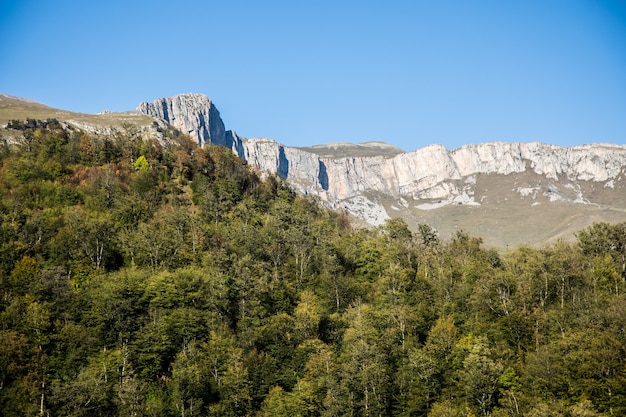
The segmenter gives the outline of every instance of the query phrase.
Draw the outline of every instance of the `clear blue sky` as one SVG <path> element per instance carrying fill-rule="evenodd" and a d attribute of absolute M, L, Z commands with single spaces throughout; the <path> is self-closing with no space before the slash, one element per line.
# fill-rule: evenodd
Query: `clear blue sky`
<path fill-rule="evenodd" d="M 202 1 L 70 1 L 0 0 L 0 92 L 36 100 L 57 108 L 87 113 L 105 110 L 120 111 L 134 109 L 140 102 L 187 92 L 206 94 L 215 102 L 226 125 L 246 137 L 270 137 L 293 147 L 341 141 L 358 142 L 382 140 L 410 151 L 437 142 L 451 149 L 465 144 L 492 141 L 541 141 L 565 146 L 595 142 L 626 143 L 626 1 L 551 0 L 333 1 L 242 1 L 238 0 Z"/>

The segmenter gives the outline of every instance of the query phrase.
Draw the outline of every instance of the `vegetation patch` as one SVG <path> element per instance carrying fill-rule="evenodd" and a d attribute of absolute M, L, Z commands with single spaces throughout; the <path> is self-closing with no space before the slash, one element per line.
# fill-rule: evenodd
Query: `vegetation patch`
<path fill-rule="evenodd" d="M 348 215 L 324 209 L 315 200 L 299 196 L 277 177 L 260 178 L 228 149 L 210 146 L 199 149 L 190 137 L 167 129 L 165 141 L 146 141 L 132 128 L 105 134 L 88 133 L 51 119 L 9 123 L 14 142 L 0 141 L 0 415 L 103 416 L 501 416 L 605 416 L 626 414 L 626 223 L 597 223 L 578 232 L 574 241 L 560 241 L 544 247 L 514 246 L 505 252 L 485 247 L 481 238 L 458 229 L 445 236 L 417 217 L 415 229 L 396 218 L 376 228 L 353 228 Z"/>

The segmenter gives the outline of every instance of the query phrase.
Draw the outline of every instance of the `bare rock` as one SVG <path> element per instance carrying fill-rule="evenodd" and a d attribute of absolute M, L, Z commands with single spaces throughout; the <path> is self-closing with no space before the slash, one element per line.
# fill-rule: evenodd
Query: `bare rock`
<path fill-rule="evenodd" d="M 174 127 L 198 140 L 198 144 L 201 146 L 208 142 L 209 143 L 226 146 L 226 131 L 218 110 L 207 96 L 200 94 L 182 94 L 168 98 L 160 98 L 150 103 L 146 102 L 142 102 L 137 108 L 139 112 L 162 119 Z"/>

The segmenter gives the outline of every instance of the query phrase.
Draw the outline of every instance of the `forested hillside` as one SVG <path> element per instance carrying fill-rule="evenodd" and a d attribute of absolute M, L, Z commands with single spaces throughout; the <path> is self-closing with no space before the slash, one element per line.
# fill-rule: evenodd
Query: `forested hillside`
<path fill-rule="evenodd" d="M 0 138 L 0 415 L 7 416 L 438 416 L 626 416 L 626 224 L 597 224 L 578 233 L 578 241 L 541 248 L 521 247 L 502 252 L 481 247 L 481 240 L 461 231 L 445 242 L 427 224 L 412 232 L 397 218 L 373 230 L 353 229 L 347 216 L 321 208 L 315 200 L 297 195 L 276 177 L 261 178 L 227 149 L 211 146 L 198 149 L 191 139 L 172 130 L 163 132 L 167 140 L 146 142 L 130 126 L 108 135 L 89 134 L 62 126 L 56 120 L 12 122 Z"/>

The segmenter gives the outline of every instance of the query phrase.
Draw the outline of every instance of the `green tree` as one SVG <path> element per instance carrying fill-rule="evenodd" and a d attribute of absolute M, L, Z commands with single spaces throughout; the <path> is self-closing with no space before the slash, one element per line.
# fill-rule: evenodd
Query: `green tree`
<path fill-rule="evenodd" d="M 225 370 L 221 376 L 221 383 L 219 390 L 221 401 L 210 406 L 208 415 L 231 416 L 245 416 L 251 411 L 252 401 L 251 385 L 248 375 L 248 370 L 244 365 L 243 361 L 238 357 L 233 357 L 227 365 Z"/>
<path fill-rule="evenodd" d="M 208 383 L 208 375 L 200 359 L 200 354 L 197 349 L 196 344 L 192 341 L 181 350 L 177 355 L 175 360 L 172 365 L 172 382 L 173 388 L 172 399 L 174 408 L 181 417 L 191 417 L 203 414 L 204 400 L 210 395 L 207 391 L 210 387 Z"/>
<path fill-rule="evenodd" d="M 176 223 L 170 207 L 165 207 L 147 222 L 138 224 L 136 230 L 128 230 L 122 234 L 122 238 L 125 243 L 124 250 L 131 265 L 146 266 L 155 271 L 181 266 L 185 264 L 187 234 L 186 225 Z"/>
<path fill-rule="evenodd" d="M 115 226 L 109 215 L 88 213 L 82 207 L 70 207 L 64 215 L 65 225 L 57 236 L 55 244 L 59 251 L 65 250 L 68 254 L 70 262 L 73 261 L 79 264 L 88 265 L 95 271 L 103 269 L 114 269 L 119 266 L 119 254 L 115 239 L 116 233 Z"/>
<path fill-rule="evenodd" d="M 401 405 L 401 414 L 409 416 L 412 415 L 426 415 L 434 402 L 437 401 L 441 387 L 441 378 L 442 370 L 434 357 L 433 357 L 423 349 L 414 347 L 409 350 L 406 364 L 400 370 L 400 375 L 404 380 L 405 387 L 406 392 L 405 399 Z"/>
<path fill-rule="evenodd" d="M 437 231 L 430 226 L 426 224 L 418 224 L 418 233 L 422 242 L 422 244 L 428 247 L 435 246 L 439 243 L 439 237 L 438 239 Z"/>
<path fill-rule="evenodd" d="M 303 383 L 296 391 L 290 392 L 285 392 L 283 388 L 279 386 L 275 386 L 271 388 L 264 401 L 258 414 L 259 417 L 303 417 L 316 415 L 314 410 L 307 403 L 305 393 L 308 387 Z"/>
<path fill-rule="evenodd" d="M 103 349 L 96 355 L 90 358 L 89 364 L 83 368 L 76 376 L 63 380 L 55 381 L 53 388 L 53 399 L 58 409 L 68 416 L 107 416 L 116 414 L 115 397 L 115 389 L 118 382 L 121 358 L 120 351 Z"/>
<path fill-rule="evenodd" d="M 595 223 L 587 229 L 582 230 L 577 233 L 578 243 L 585 254 L 598 254 L 602 255 L 607 253 L 611 255 L 620 268 L 622 279 L 626 280 L 626 222 L 617 224 L 601 223 Z"/>
<path fill-rule="evenodd" d="M 142 171 L 147 172 L 151 169 L 149 163 L 144 155 L 140 155 L 135 161 L 133 165 L 133 166 L 136 171 Z"/>
<path fill-rule="evenodd" d="M 6 416 L 19 416 L 22 411 L 27 410 L 35 414 L 39 411 L 37 405 L 37 399 L 38 390 L 36 373 L 31 373 L 32 363 L 36 361 L 35 352 L 25 335 L 14 330 L 3 330 L 0 333 L 0 369 L 0 385 L 2 389 L 0 393 L 0 412 Z"/>
<path fill-rule="evenodd" d="M 310 291 L 306 290 L 300 293 L 300 301 L 296 307 L 294 312 L 295 326 L 294 331 L 296 340 L 300 342 L 310 339 L 317 339 L 319 335 L 319 329 L 321 317 L 319 302 L 315 294 Z"/>
<path fill-rule="evenodd" d="M 8 278 L 7 282 L 10 288 L 18 294 L 24 295 L 28 292 L 33 282 L 37 279 L 40 272 L 40 267 L 35 259 L 34 259 L 29 256 L 25 256 L 17 262 Z"/>
<path fill-rule="evenodd" d="M 338 359 L 341 366 L 338 377 L 338 389 L 343 398 L 338 400 L 344 404 L 335 404 L 334 407 L 340 406 L 339 411 L 343 413 L 353 413 L 368 416 L 382 415 L 388 412 L 390 405 L 390 394 L 391 382 L 388 364 L 388 358 L 382 349 L 377 332 L 373 324 L 373 312 L 369 305 L 357 303 L 346 312 L 350 325 L 346 331 L 343 338 L 341 355 Z M 331 404 L 331 397 L 326 400 Z"/>
<path fill-rule="evenodd" d="M 499 380 L 503 371 L 503 366 L 499 361 L 493 358 L 486 338 L 481 336 L 475 337 L 469 336 L 459 342 L 460 348 L 467 351 L 462 363 L 462 368 L 459 372 L 459 378 L 469 404 L 482 415 L 489 415 L 496 404 L 498 400 L 499 386 Z"/>

